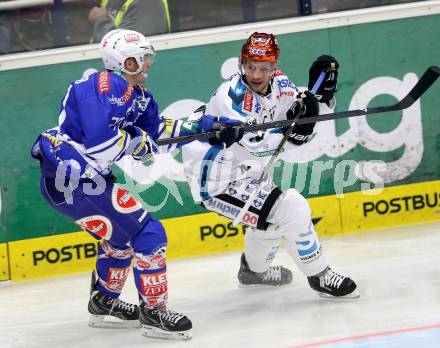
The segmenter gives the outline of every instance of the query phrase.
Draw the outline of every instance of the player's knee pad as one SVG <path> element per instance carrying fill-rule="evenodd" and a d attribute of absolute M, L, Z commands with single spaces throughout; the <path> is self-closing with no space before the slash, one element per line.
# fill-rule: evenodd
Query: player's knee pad
<path fill-rule="evenodd" d="M 276 219 L 278 223 L 278 229 L 282 230 L 286 249 L 293 258 L 302 272 L 308 276 L 316 274 L 322 271 L 327 265 L 327 261 L 325 255 L 323 255 L 320 241 L 311 219 L 311 209 L 306 199 L 293 189 L 289 189 L 280 198 L 279 205 L 274 207 L 277 213 Z"/>
<path fill-rule="evenodd" d="M 268 230 L 276 229 L 284 236 L 287 234 L 296 233 L 298 234 L 306 230 L 311 222 L 311 209 L 306 199 L 294 189 L 288 189 L 278 198 L 269 215 L 268 220 L 272 225 Z"/>
<path fill-rule="evenodd" d="M 109 241 L 103 240 L 98 247 L 98 258 L 96 264 L 96 268 L 98 275 L 98 290 L 99 290 L 109 296 L 114 297 L 118 297 L 122 290 L 128 275 L 132 258 L 133 258 L 134 252 L 132 248 L 128 246 L 117 247 L 111 244 Z"/>

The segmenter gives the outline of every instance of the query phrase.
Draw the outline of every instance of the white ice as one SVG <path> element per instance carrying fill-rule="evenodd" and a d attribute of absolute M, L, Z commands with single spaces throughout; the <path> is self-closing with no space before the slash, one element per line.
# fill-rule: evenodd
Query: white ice
<path fill-rule="evenodd" d="M 354 300 L 331 300 L 319 298 L 309 287 L 305 277 L 299 272 L 286 252 L 281 249 L 273 264 L 282 264 L 292 269 L 294 276 L 293 284 L 278 288 L 239 288 L 236 279 L 239 262 L 239 252 L 206 257 L 181 260 L 169 260 L 169 308 L 186 313 L 193 323 L 193 340 L 184 342 L 152 339 L 143 337 L 139 329 L 123 330 L 88 328 L 88 311 L 89 273 L 23 282 L 0 282 L 0 347 L 113 347 L 179 347 L 222 348 L 245 347 L 304 347 L 309 344 L 328 340 L 335 342 L 325 347 L 414 347 L 416 342 L 425 342 L 420 347 L 440 347 L 440 222 L 365 233 L 340 236 L 322 242 L 333 267 L 338 272 L 349 275 L 357 282 L 361 298 Z M 137 299 L 131 275 L 122 298 L 133 302 Z M 338 339 L 363 335 L 371 337 L 361 345 L 349 339 L 338 345 Z M 391 330 L 401 330 L 402 334 L 379 334 Z M 425 331 L 417 328 L 434 325 L 434 330 Z M 379 344 L 373 337 L 383 337 Z"/>

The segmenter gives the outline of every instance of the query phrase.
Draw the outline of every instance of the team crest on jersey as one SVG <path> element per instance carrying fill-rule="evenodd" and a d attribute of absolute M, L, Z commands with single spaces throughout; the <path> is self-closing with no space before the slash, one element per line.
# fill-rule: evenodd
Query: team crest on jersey
<path fill-rule="evenodd" d="M 253 111 L 252 110 L 253 98 L 253 94 L 248 91 L 246 91 L 244 97 L 243 105 L 243 109 L 249 112 Z"/>
<path fill-rule="evenodd" d="M 74 222 L 79 225 L 83 230 L 86 230 L 98 236 L 107 240 L 111 238 L 112 234 L 112 225 L 109 219 L 101 215 L 94 215 L 88 216 Z"/>
<path fill-rule="evenodd" d="M 107 71 L 103 71 L 105 72 L 100 72 L 98 76 L 98 89 L 100 94 L 102 94 L 106 93 L 110 91 L 110 73 Z"/>
<path fill-rule="evenodd" d="M 112 202 L 113 206 L 118 212 L 126 214 L 131 213 L 138 210 L 142 208 L 142 207 L 139 203 L 127 190 L 115 185 L 112 191 Z"/>

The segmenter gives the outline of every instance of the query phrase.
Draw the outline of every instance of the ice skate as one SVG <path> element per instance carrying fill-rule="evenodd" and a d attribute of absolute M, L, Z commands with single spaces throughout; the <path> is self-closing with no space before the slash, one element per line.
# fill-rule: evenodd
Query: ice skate
<path fill-rule="evenodd" d="M 100 292 L 96 288 L 96 276 L 94 271 L 92 274 L 92 279 L 90 299 L 88 305 L 88 310 L 90 314 L 89 326 L 93 327 L 104 328 L 140 328 L 141 326 L 139 320 L 139 309 L 137 305 L 131 304 L 118 299 L 114 299 Z"/>
<path fill-rule="evenodd" d="M 139 319 L 142 325 L 143 331 L 143 335 L 147 337 L 151 337 L 167 339 L 177 339 L 188 340 L 192 338 L 191 327 L 192 329 L 192 322 L 183 314 L 174 312 L 164 307 L 148 308 L 144 305 L 140 305 L 140 314 Z"/>
<path fill-rule="evenodd" d="M 279 286 L 288 284 L 292 282 L 292 274 L 290 270 L 281 266 L 271 266 L 268 271 L 261 273 L 251 271 L 243 253 L 241 256 L 241 263 L 240 268 L 238 274 L 238 279 L 240 284 L 244 286 L 262 285 Z"/>
<path fill-rule="evenodd" d="M 317 291 L 320 296 L 326 298 L 357 298 L 361 296 L 357 290 L 356 292 L 357 285 L 351 278 L 343 276 L 335 272 L 329 267 L 321 275 L 308 277 L 309 284 L 313 290 Z"/>

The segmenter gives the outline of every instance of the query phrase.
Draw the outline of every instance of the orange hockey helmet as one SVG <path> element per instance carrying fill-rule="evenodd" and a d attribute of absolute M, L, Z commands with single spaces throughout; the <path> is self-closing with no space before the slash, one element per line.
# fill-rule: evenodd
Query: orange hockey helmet
<path fill-rule="evenodd" d="M 274 35 L 271 34 L 254 32 L 248 39 L 242 47 L 241 56 L 241 62 L 243 63 L 245 59 L 257 61 L 272 62 L 277 62 L 279 57 L 280 51 L 277 44 L 277 40 Z"/>

